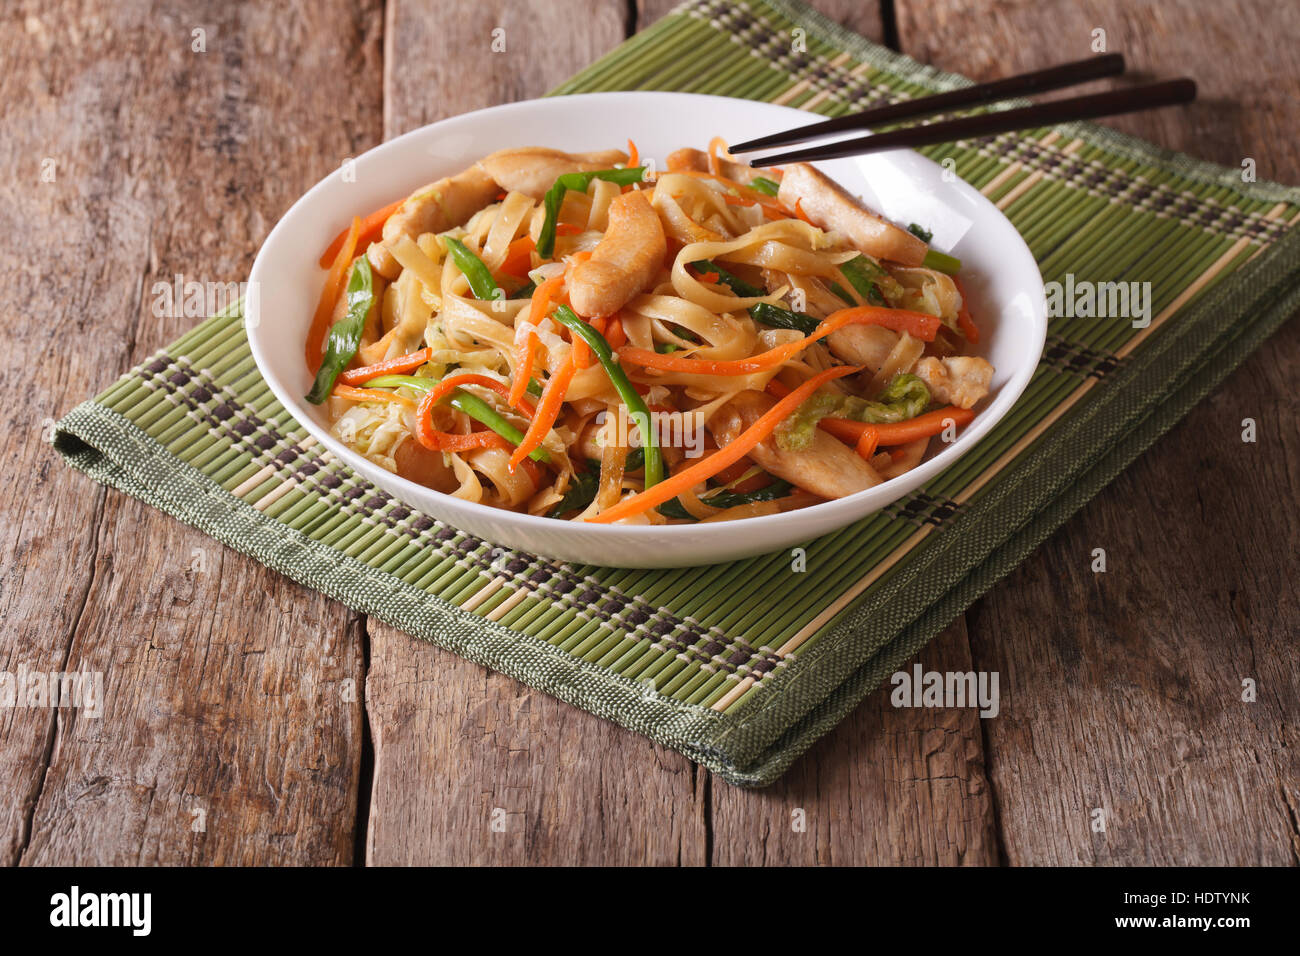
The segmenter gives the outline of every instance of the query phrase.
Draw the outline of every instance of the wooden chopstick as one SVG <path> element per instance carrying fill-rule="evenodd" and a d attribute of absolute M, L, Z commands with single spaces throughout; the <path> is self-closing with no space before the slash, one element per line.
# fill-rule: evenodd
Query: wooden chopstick
<path fill-rule="evenodd" d="M 1018 130 L 1050 126 L 1066 122 L 1116 115 L 1190 102 L 1196 98 L 1196 83 L 1188 77 L 1008 110 L 993 112 L 925 125 L 914 126 L 754 159 L 749 162 L 751 167 L 770 167 L 786 163 L 825 160 L 892 149 L 909 148 L 964 139 L 975 139 Z"/>
<path fill-rule="evenodd" d="M 1123 54 L 1111 53 L 1059 65 L 1036 71 L 965 87 L 917 99 L 902 101 L 760 137 L 731 146 L 728 150 L 733 154 L 788 145 L 847 130 L 864 130 L 900 119 L 920 117 L 967 106 L 988 104 L 1016 96 L 1028 95 L 1074 86 L 1093 80 L 1122 73 L 1126 67 Z"/>

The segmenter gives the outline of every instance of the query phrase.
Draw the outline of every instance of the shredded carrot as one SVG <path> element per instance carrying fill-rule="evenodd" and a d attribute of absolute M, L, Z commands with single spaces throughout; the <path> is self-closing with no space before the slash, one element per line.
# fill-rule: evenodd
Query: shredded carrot
<path fill-rule="evenodd" d="M 305 342 L 305 355 L 308 371 L 315 376 L 324 356 L 326 339 L 331 325 L 331 319 L 338 299 L 343 290 L 343 283 L 354 254 L 361 229 L 361 220 L 354 216 L 352 224 L 331 265 Z"/>
<path fill-rule="evenodd" d="M 386 402 L 403 405 L 412 409 L 416 408 L 415 402 L 401 395 L 381 389 L 367 389 L 357 388 L 344 384 L 336 384 L 331 393 L 334 396 L 346 399 L 350 401 L 364 402 L 375 401 Z"/>
<path fill-rule="evenodd" d="M 745 359 L 729 360 L 709 360 L 663 354 L 647 349 L 626 349 L 620 352 L 620 359 L 635 365 L 675 372 L 725 376 L 746 375 L 778 367 L 813 343 L 845 326 L 856 324 L 878 325 L 896 331 L 905 331 L 925 341 L 933 341 L 940 324 L 939 318 L 922 313 L 874 306 L 858 306 L 837 311 L 829 316 L 808 336 Z"/>
<path fill-rule="evenodd" d="M 808 224 L 815 226 L 816 224 L 812 222 L 810 218 L 802 211 L 801 199 L 796 201 L 794 212 L 796 217 Z"/>
<path fill-rule="evenodd" d="M 627 164 L 627 168 L 633 168 L 639 165 L 639 151 L 635 143 L 630 138 L 627 142 L 629 158 Z"/>
<path fill-rule="evenodd" d="M 605 334 L 611 350 L 616 351 L 622 347 L 627 341 L 627 336 L 620 315 L 616 313 L 613 317 Z"/>
<path fill-rule="evenodd" d="M 366 216 L 361 222 L 359 233 L 355 246 L 363 250 L 381 237 L 384 223 L 402 204 L 402 199 Z M 349 229 L 344 228 L 332 241 L 320 258 L 319 262 L 320 268 L 329 268 L 346 240 Z"/>
<path fill-rule="evenodd" d="M 515 376 L 507 395 L 507 401 L 513 407 L 520 407 L 529 382 L 532 376 L 537 350 L 540 344 L 540 339 L 536 333 L 530 331 L 527 335 L 517 346 Z"/>
<path fill-rule="evenodd" d="M 505 257 L 498 271 L 503 274 L 522 279 L 526 277 L 531 265 L 531 255 L 535 248 L 535 242 L 528 236 L 522 236 L 511 242 L 507 248 Z"/>
<path fill-rule="evenodd" d="M 458 452 L 482 448 L 497 447 L 509 450 L 510 446 L 508 441 L 494 432 L 486 430 L 464 434 L 451 434 L 434 429 L 432 423 L 432 410 L 438 399 L 432 389 L 421 401 L 416 413 L 416 437 L 424 447 L 434 451 Z"/>
<path fill-rule="evenodd" d="M 558 373 L 548 380 L 536 412 L 522 441 L 513 451 L 510 462 L 512 468 L 517 466 L 540 445 L 556 421 L 563 405 L 565 393 L 576 371 L 572 351 L 569 358 L 563 365 Z"/>
<path fill-rule="evenodd" d="M 590 367 L 594 358 L 590 349 L 580 336 L 572 336 L 572 347 L 574 351 L 576 367 L 580 370 Z M 608 317 L 602 316 L 592 317 L 589 323 L 593 328 L 603 336 L 605 334 Z"/>
<path fill-rule="evenodd" d="M 954 275 L 952 279 L 962 300 L 962 305 L 957 314 L 958 326 L 969 343 L 977 344 L 979 340 L 979 331 L 968 308 L 966 292 L 958 277 Z"/>
<path fill-rule="evenodd" d="M 956 426 L 964 426 L 975 418 L 973 410 L 947 406 L 902 422 L 869 424 L 840 418 L 824 418 L 818 423 L 822 428 L 846 443 L 858 445 L 866 429 L 876 430 L 878 443 L 882 446 L 896 446 L 941 433 L 946 428 L 949 421 Z"/>
<path fill-rule="evenodd" d="M 370 365 L 344 371 L 338 378 L 342 384 L 353 386 L 361 385 L 373 378 L 393 374 L 405 374 L 415 370 L 430 361 L 433 351 L 430 347 L 409 354 L 398 356 Z"/>
<path fill-rule="evenodd" d="M 501 382 L 484 375 L 473 373 L 458 373 L 443 379 L 429 391 L 434 395 L 433 405 L 460 386 L 471 385 L 486 387 L 510 403 L 510 389 Z M 530 416 L 536 412 L 533 404 L 526 399 L 521 398 L 516 408 Z"/>
<path fill-rule="evenodd" d="M 640 514 L 717 475 L 721 470 L 738 461 L 772 433 L 779 423 L 795 411 L 802 402 L 828 381 L 861 371 L 861 367 L 838 366 L 826 370 L 807 380 L 778 402 L 748 428 L 716 453 L 637 494 L 623 500 L 587 520 L 598 523 L 610 523 Z"/>
<path fill-rule="evenodd" d="M 557 223 L 556 230 L 556 235 L 562 236 L 579 234 L 583 231 L 581 227 L 572 223 L 562 223 Z"/>
<path fill-rule="evenodd" d="M 879 432 L 877 428 L 870 426 L 862 430 L 862 433 L 856 444 L 856 450 L 860 457 L 869 461 L 874 454 L 879 443 Z"/>

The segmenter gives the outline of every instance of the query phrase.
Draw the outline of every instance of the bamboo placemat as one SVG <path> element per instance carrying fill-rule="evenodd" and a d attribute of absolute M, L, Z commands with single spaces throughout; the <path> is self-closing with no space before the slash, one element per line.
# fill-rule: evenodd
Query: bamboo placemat
<path fill-rule="evenodd" d="M 708 568 L 638 571 L 564 565 L 493 547 L 406 507 L 341 465 L 287 415 L 256 372 L 238 310 L 211 318 L 65 417 L 55 432 L 57 450 L 92 477 L 151 503 L 270 566 L 357 609 L 674 747 L 739 785 L 765 785 L 1160 435 L 1300 306 L 1300 235 L 1287 229 L 1300 219 L 1300 189 L 1241 181 L 1240 171 L 1211 166 L 1093 126 L 1072 125 L 926 149 L 1002 207 L 1024 236 L 1048 280 L 1151 282 L 1152 322 L 1141 330 L 1126 320 L 1054 317 L 1047 352 L 1021 400 L 991 434 L 946 472 L 886 510 L 806 546 L 803 568 L 786 552 Z M 775 0 L 692 0 L 556 90 L 666 89 L 763 99 L 831 115 L 967 83 L 869 43 L 804 7 Z M 804 49 L 792 46 L 795 28 L 803 29 Z"/>

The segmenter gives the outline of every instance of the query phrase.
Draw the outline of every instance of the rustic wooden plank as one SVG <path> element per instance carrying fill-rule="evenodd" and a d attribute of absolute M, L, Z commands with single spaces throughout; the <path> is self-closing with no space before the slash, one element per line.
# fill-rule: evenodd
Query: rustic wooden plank
<path fill-rule="evenodd" d="M 57 415 L 193 324 L 195 317 L 153 315 L 151 284 L 179 273 L 199 281 L 239 281 L 271 224 L 305 188 L 380 134 L 379 2 L 229 6 L 195 1 L 159 12 L 144 4 L 63 3 L 55 12 L 30 2 L 0 22 L 5 116 L 0 148 L 21 176 L 6 182 L 0 210 L 11 235 L 25 236 L 23 250 L 3 253 L 18 286 L 0 285 L 20 353 L 46 359 L 2 380 L 13 427 L 6 429 L 5 535 L 5 618 L 20 624 L 21 652 L 5 647 L 9 662 L 103 673 L 103 716 L 68 710 L 0 714 L 3 804 L 19 810 L 5 822 L 4 859 L 29 863 L 344 863 L 352 856 L 361 743 L 359 622 L 353 615 L 134 500 L 102 491 L 34 446 L 40 417 Z M 56 160 L 55 182 L 39 182 L 41 159 Z"/>
<path fill-rule="evenodd" d="M 1202 864 L 1294 863 L 1300 859 L 1300 759 L 1297 755 L 1300 653 L 1295 643 L 1300 526 L 1293 508 L 1278 505 L 1294 496 L 1299 448 L 1292 398 L 1300 385 L 1300 325 L 1293 321 L 967 616 L 975 665 L 1002 673 L 1004 715 L 987 723 L 989 766 L 1009 863 Z M 1300 153 L 1291 134 L 1300 115 L 1292 90 L 1300 68 L 1300 14 L 1268 3 L 1047 2 L 1025 7 L 975 0 L 923 4 L 899 0 L 898 19 L 902 50 L 934 65 L 987 79 L 1086 55 L 1093 28 L 1106 29 L 1109 49 L 1123 51 L 1138 75 L 1194 74 L 1202 96 L 1194 108 L 1117 119 L 1113 125 L 1153 141 L 1234 167 L 1251 156 L 1261 176 L 1300 182 Z M 1259 422 L 1258 443 L 1241 442 L 1242 420 Z M 1107 550 L 1107 572 L 1092 572 L 1094 548 Z M 1258 701 L 1242 702 L 1244 678 L 1258 683 Z M 1098 808 L 1109 818 L 1104 833 L 1092 827 Z"/>
<path fill-rule="evenodd" d="M 810 0 L 809 5 L 822 14 L 843 26 L 882 43 L 885 36 L 884 20 L 881 3 L 858 0 Z M 636 29 L 643 29 L 662 17 L 680 4 L 680 0 L 634 0 L 637 13 Z"/>
<path fill-rule="evenodd" d="M 895 708 L 890 701 L 892 686 L 886 685 L 820 741 L 777 782 L 763 791 L 742 791 L 717 781 L 712 792 L 714 865 L 994 865 L 999 861 L 993 805 L 983 765 L 981 719 L 974 708 Z M 972 667 L 964 624 L 958 619 L 902 670 L 910 674 L 918 662 L 925 671 L 970 671 Z"/>
<path fill-rule="evenodd" d="M 685 758 L 506 678 L 371 620 L 371 660 L 365 696 L 375 755 L 366 855 L 368 863 L 516 864 L 703 863 L 705 855 L 703 778 Z M 543 93 L 623 40 L 627 26 L 622 3 L 414 3 L 403 0 L 387 5 L 385 134 L 390 136 L 448 115 Z M 490 53 L 493 29 L 504 29 L 505 53 Z"/>

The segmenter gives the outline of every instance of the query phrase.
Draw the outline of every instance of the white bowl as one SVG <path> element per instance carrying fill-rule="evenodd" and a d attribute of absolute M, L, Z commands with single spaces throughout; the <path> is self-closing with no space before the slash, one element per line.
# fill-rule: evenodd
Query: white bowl
<path fill-rule="evenodd" d="M 662 163 L 669 152 L 684 145 L 701 147 L 719 133 L 734 142 L 811 122 L 809 114 L 794 109 L 740 99 L 659 92 L 629 92 L 566 96 L 508 104 L 447 119 L 386 142 L 359 157 L 351 170 L 337 170 L 306 193 L 272 230 L 257 256 L 250 278 L 258 292 L 248 305 L 248 334 L 255 361 L 277 398 L 310 433 L 357 472 L 412 507 L 495 544 L 566 561 L 618 567 L 672 567 L 704 565 L 792 547 L 861 519 L 917 488 L 968 452 L 1008 411 L 1024 389 L 1040 357 L 1047 327 L 1043 282 L 1032 255 L 1010 222 L 975 189 L 913 151 L 895 151 L 819 164 L 826 173 L 888 217 L 902 224 L 916 222 L 932 230 L 934 247 L 961 257 L 966 288 L 982 334 L 978 350 L 996 369 L 991 392 L 960 436 L 907 474 L 855 495 L 798 511 L 731 522 L 665 526 L 610 526 L 547 519 L 469 503 L 408 481 L 366 460 L 331 435 L 325 412 L 302 398 L 312 384 L 302 359 L 302 348 L 325 275 L 316 262 L 324 245 L 356 215 L 364 215 L 434 179 L 457 171 L 500 148 L 536 145 L 579 151 L 621 147 L 630 135 L 643 156 Z"/>

